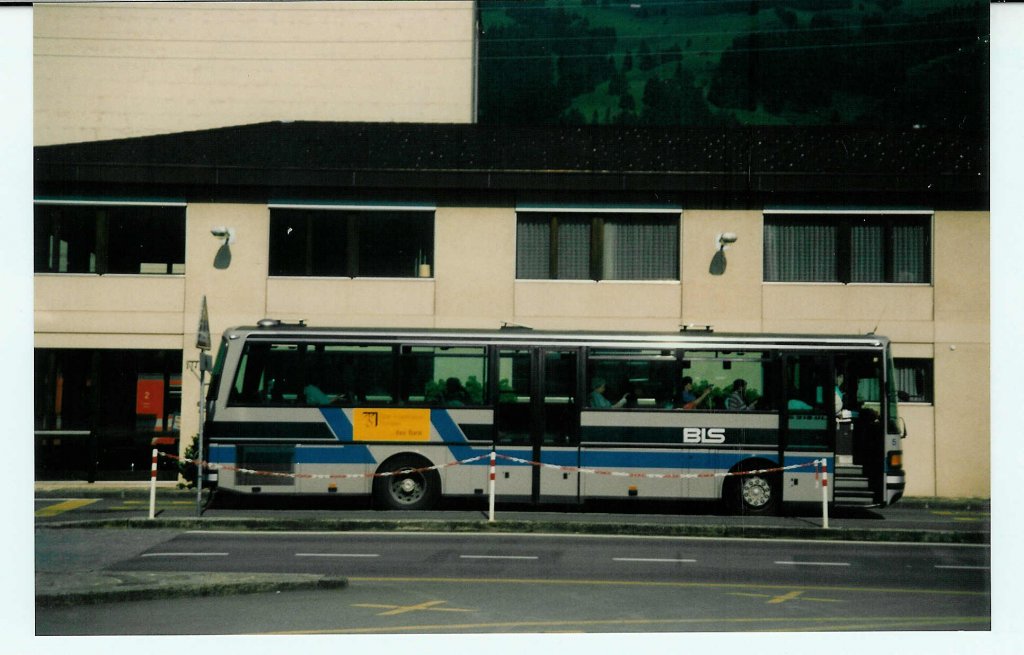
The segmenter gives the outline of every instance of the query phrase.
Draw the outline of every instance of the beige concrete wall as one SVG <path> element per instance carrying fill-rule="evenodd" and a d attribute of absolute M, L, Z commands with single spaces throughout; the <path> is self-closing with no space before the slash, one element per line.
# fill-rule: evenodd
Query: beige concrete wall
<path fill-rule="evenodd" d="M 185 278 L 181 276 L 39 274 L 34 277 L 34 321 L 37 340 L 51 334 L 60 334 L 75 343 L 78 335 L 89 335 L 92 342 L 102 335 L 112 345 L 106 347 L 123 347 L 119 339 L 131 335 L 157 335 L 164 337 L 178 333 L 177 327 L 185 298 Z"/>
<path fill-rule="evenodd" d="M 214 355 L 221 335 L 226 328 L 236 325 L 249 325 L 265 316 L 269 244 L 269 211 L 266 205 L 193 203 L 188 206 L 186 212 L 186 277 L 184 308 L 179 317 L 184 372 L 188 362 L 199 360 L 199 351 L 195 346 L 202 300 L 206 296 Z M 183 376 L 181 442 L 183 450 L 198 429 L 198 409 L 199 392 L 197 379 L 186 372 Z M 234 229 L 236 242 L 230 246 L 230 264 L 225 268 L 216 268 L 215 262 L 225 240 L 211 236 L 211 229 L 226 227 Z"/>
<path fill-rule="evenodd" d="M 515 285 L 515 322 L 538 329 L 652 330 L 678 330 L 680 311 L 680 285 L 674 282 L 517 281 Z"/>
<path fill-rule="evenodd" d="M 435 218 L 435 233 L 436 327 L 469 327 L 496 328 L 504 322 L 514 322 L 515 230 L 515 213 L 512 209 L 489 208 L 438 208 Z"/>
<path fill-rule="evenodd" d="M 434 315 L 434 282 L 430 279 L 375 279 L 371 278 L 341 279 L 292 277 L 288 278 L 272 278 L 267 281 L 267 303 L 266 314 L 271 317 L 288 321 L 306 320 L 309 325 L 356 326 L 432 327 Z"/>
<path fill-rule="evenodd" d="M 988 344 L 974 343 L 960 343 L 952 350 L 951 345 L 937 344 L 935 360 L 935 412 L 934 447 L 936 494 L 942 496 L 973 496 L 990 497 L 990 462 L 991 454 L 989 361 L 990 351 Z"/>
<path fill-rule="evenodd" d="M 860 333 L 876 332 L 899 342 L 932 342 L 935 328 L 933 320 L 934 290 L 926 285 L 866 285 L 765 283 L 763 292 L 764 312 L 764 329 L 769 332 Z"/>
<path fill-rule="evenodd" d="M 990 483 L 991 433 L 990 405 L 991 391 L 990 376 L 989 215 L 981 212 L 940 212 L 935 215 L 934 242 L 935 335 L 935 422 L 934 437 L 936 493 L 942 496 L 989 496 Z"/>
<path fill-rule="evenodd" d="M 918 404 L 901 404 L 899 409 L 907 430 L 907 438 L 902 441 L 904 467 L 907 475 L 906 496 L 928 497 L 937 495 L 938 483 L 937 478 L 935 440 L 935 406 L 930 404 Z M 987 496 L 979 490 L 974 493 L 964 494 L 972 496 Z"/>
<path fill-rule="evenodd" d="M 34 9 L 34 144 L 43 145 L 156 134 L 277 120 L 464 122 L 473 121 L 474 10 L 472 2 L 430 0 L 405 2 L 123 3 L 37 4 Z"/>
<path fill-rule="evenodd" d="M 761 331 L 762 327 L 762 225 L 761 213 L 756 211 L 731 211 L 685 210 L 683 214 L 681 254 L 682 278 L 682 323 L 712 325 L 716 331 Z M 717 250 L 718 235 L 727 232 L 735 233 L 738 241 L 727 245 L 724 251 L 726 266 L 723 275 L 713 275 L 708 271 Z"/>

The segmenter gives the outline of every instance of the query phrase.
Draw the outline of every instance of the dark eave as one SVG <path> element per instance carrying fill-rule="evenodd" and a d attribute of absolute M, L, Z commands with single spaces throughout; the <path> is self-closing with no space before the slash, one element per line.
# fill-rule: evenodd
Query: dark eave
<path fill-rule="evenodd" d="M 838 127 L 789 127 L 673 129 L 629 127 L 560 127 L 530 128 L 451 124 L 276 122 L 98 142 L 36 147 L 35 152 L 36 196 L 111 195 L 183 198 L 190 201 L 227 200 L 263 201 L 276 198 L 332 199 L 386 193 L 422 197 L 465 198 L 491 195 L 548 197 L 566 194 L 644 198 L 651 197 L 693 205 L 759 206 L 792 202 L 920 205 L 937 208 L 988 209 L 988 135 L 923 130 L 887 131 Z"/>

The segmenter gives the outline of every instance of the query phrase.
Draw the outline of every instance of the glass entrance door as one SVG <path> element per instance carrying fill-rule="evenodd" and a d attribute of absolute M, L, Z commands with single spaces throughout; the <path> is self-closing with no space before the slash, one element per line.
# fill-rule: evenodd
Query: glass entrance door
<path fill-rule="evenodd" d="M 501 349 L 498 354 L 498 403 L 496 417 L 498 451 L 531 462 L 529 474 L 523 468 L 525 464 L 498 464 L 507 468 L 498 475 L 498 494 L 529 495 L 533 502 L 576 499 L 578 494 L 578 473 L 561 468 L 578 466 L 580 401 L 578 383 L 579 354 L 575 349 L 539 348 L 535 349 Z"/>
<path fill-rule="evenodd" d="M 537 446 L 537 461 L 546 465 L 539 468 L 536 492 L 537 498 L 542 501 L 576 501 L 579 490 L 579 473 L 562 467 L 577 467 L 579 463 L 579 431 L 581 404 L 578 382 L 579 355 L 576 349 L 543 349 L 538 351 L 537 362 L 540 366 L 539 377 L 542 381 L 541 393 L 537 400 L 541 407 L 541 429 Z"/>

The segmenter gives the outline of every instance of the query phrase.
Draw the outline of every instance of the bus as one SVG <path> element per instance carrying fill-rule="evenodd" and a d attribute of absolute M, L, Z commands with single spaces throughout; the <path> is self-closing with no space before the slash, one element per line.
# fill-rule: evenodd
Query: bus
<path fill-rule="evenodd" d="M 737 513 L 773 513 L 789 502 L 821 501 L 820 468 L 828 467 L 827 501 L 836 505 L 885 506 L 898 501 L 905 487 L 901 444 L 906 430 L 898 415 L 890 341 L 878 335 L 828 336 L 717 333 L 710 329 L 683 329 L 675 333 L 544 331 L 514 326 L 484 330 L 436 329 L 324 328 L 264 318 L 255 325 L 225 331 L 212 369 L 203 427 L 211 485 L 236 494 L 361 494 L 387 509 L 425 509 L 443 498 L 487 495 L 494 452 L 495 497 L 500 501 L 562 504 L 630 498 L 667 500 L 720 499 Z"/>

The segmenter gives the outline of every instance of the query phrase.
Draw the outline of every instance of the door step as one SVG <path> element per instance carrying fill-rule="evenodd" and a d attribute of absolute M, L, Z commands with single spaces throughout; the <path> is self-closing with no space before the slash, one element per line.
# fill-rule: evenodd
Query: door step
<path fill-rule="evenodd" d="M 871 487 L 869 478 L 865 475 L 861 466 L 839 464 L 836 468 L 834 484 L 834 501 L 837 505 L 850 506 L 869 506 L 877 504 Z"/>

